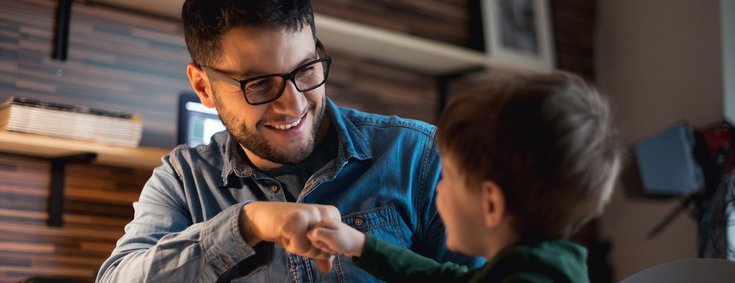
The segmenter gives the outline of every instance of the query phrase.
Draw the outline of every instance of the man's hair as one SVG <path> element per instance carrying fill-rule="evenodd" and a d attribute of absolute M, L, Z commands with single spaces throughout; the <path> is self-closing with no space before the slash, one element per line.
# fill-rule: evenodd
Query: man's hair
<path fill-rule="evenodd" d="M 241 27 L 285 28 L 290 31 L 300 31 L 306 23 L 311 27 L 312 35 L 315 36 L 315 28 L 312 8 L 309 0 L 187 0 L 184 4 L 182 10 L 182 18 L 186 42 L 192 61 L 198 65 L 212 65 L 220 59 L 221 53 L 220 43 L 223 35 L 232 28 Z"/>
<path fill-rule="evenodd" d="M 592 218 L 598 215 L 609 199 L 620 168 L 620 151 L 607 102 L 594 87 L 573 74 L 559 73 L 519 76 L 459 95 L 448 105 L 438 124 L 437 141 L 445 158 L 452 158 L 467 178 L 466 185 L 478 188 L 485 179 L 496 182 L 504 193 L 508 210 L 513 217 L 513 226 L 525 240 L 567 237 Z"/>

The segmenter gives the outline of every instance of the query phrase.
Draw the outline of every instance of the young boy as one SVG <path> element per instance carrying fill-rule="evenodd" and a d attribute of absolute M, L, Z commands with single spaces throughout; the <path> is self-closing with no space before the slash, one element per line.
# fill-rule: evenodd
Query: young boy
<path fill-rule="evenodd" d="M 308 233 L 309 239 L 322 250 L 354 257 L 357 265 L 384 280 L 395 282 L 587 282 L 586 249 L 565 239 L 586 222 L 600 213 L 609 198 L 620 168 L 620 155 L 606 102 L 595 89 L 576 76 L 563 73 L 520 77 L 457 97 L 446 109 L 439 123 L 436 137 L 442 157 L 442 178 L 437 187 L 437 209 L 447 228 L 447 248 L 488 259 L 484 266 L 472 270 L 450 263 L 440 264 L 407 250 L 394 247 L 368 234 L 364 234 L 337 220 L 326 220 Z"/>

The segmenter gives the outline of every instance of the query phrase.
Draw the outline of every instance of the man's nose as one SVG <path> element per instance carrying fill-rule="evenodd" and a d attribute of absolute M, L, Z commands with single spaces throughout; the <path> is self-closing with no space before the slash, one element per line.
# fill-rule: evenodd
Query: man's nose
<path fill-rule="evenodd" d="M 295 117 L 301 114 L 304 108 L 304 106 L 307 102 L 303 92 L 300 92 L 292 81 L 288 80 L 285 85 L 282 95 L 276 100 L 272 104 L 273 109 L 278 113 Z"/>

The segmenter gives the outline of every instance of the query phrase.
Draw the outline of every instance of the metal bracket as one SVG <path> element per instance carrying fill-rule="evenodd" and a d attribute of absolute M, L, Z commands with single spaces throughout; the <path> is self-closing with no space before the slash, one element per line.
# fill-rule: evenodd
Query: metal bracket
<path fill-rule="evenodd" d="M 65 180 L 65 169 L 67 164 L 72 163 L 87 163 L 91 162 L 97 158 L 97 153 L 81 153 L 77 154 L 52 158 L 49 159 L 51 163 L 51 178 L 50 195 L 48 199 L 48 211 L 49 215 L 48 224 L 49 226 L 60 227 L 63 225 L 63 211 Z"/>
<path fill-rule="evenodd" d="M 52 54 L 52 58 L 63 61 L 67 59 L 67 54 L 69 35 L 69 31 L 71 12 L 72 0 L 59 0 L 56 12 L 53 47 Z"/>

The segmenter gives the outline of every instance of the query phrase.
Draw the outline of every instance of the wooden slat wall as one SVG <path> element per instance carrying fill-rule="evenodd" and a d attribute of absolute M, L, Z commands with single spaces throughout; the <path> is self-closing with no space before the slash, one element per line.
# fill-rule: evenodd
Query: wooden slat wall
<path fill-rule="evenodd" d="M 0 154 L 0 282 L 14 282 L 33 276 L 59 276 L 91 279 L 95 276 L 102 262 L 109 256 L 117 240 L 123 233 L 122 227 L 133 218 L 132 202 L 137 199 L 141 188 L 150 175 L 150 170 L 74 164 L 68 165 L 66 175 L 66 200 L 64 204 L 64 226 L 60 228 L 47 226 L 47 203 L 49 191 L 50 165 L 45 160 Z"/>
<path fill-rule="evenodd" d="M 437 116 L 436 110 L 437 96 L 434 79 L 427 76 L 396 69 L 354 59 L 344 54 L 335 53 L 335 58 L 328 82 L 327 93 L 338 105 L 375 113 L 399 116 L 427 121 L 433 123 Z"/>
<path fill-rule="evenodd" d="M 594 62 L 594 46 L 595 42 L 594 37 L 594 33 L 596 9 L 596 1 L 584 0 L 554 0 L 550 2 L 553 13 L 553 20 L 555 43 L 555 48 L 557 51 L 557 65 L 560 69 L 572 72 L 580 75 L 591 81 L 595 81 Z"/>
<path fill-rule="evenodd" d="M 144 145 L 170 147 L 174 144 L 177 94 L 190 89 L 183 67 L 189 60 L 183 41 L 182 31 L 177 22 L 118 10 L 75 3 L 72 8 L 69 59 L 63 63 L 50 59 L 53 20 L 56 1 L 44 0 L 0 0 L 0 99 L 13 95 L 88 106 L 142 113 L 145 120 Z M 13 282 L 29 276 L 65 276 L 92 279 L 103 260 L 109 255 L 124 226 L 132 217 L 132 204 L 149 175 L 151 170 L 84 165 L 69 165 L 66 178 L 65 227 L 51 228 L 46 226 L 50 165 L 45 160 L 0 154 L 0 282 Z M 436 117 L 436 91 L 434 78 L 372 62 L 367 62 L 333 51 L 334 63 L 326 93 L 340 105 L 377 113 L 396 115 L 433 122 Z M 469 3 L 480 0 L 433 0 L 373 1 L 313 0 L 315 11 L 384 28 L 463 46 L 469 46 Z M 552 0 L 559 67 L 593 76 L 592 30 L 594 7 L 586 0 Z M 487 81 L 487 77 L 457 80 L 455 88 Z"/>
<path fill-rule="evenodd" d="M 142 113 L 144 118 L 143 145 L 169 147 L 173 146 L 178 93 L 190 89 L 183 67 L 189 60 L 179 25 L 175 23 L 76 4 L 72 8 L 68 54 L 67 62 L 50 59 L 56 1 L 23 1 L 13 0 L 0 2 L 0 22 L 1 46 L 0 61 L 3 66 L 0 70 L 0 97 L 13 95 L 78 105 L 131 112 Z"/>
<path fill-rule="evenodd" d="M 462 46 L 467 46 L 470 40 L 469 25 L 469 0 L 401 0 L 395 1 L 389 0 L 367 1 L 355 0 L 351 1 L 339 0 L 312 0 L 313 9 L 318 12 L 386 29 Z"/>

